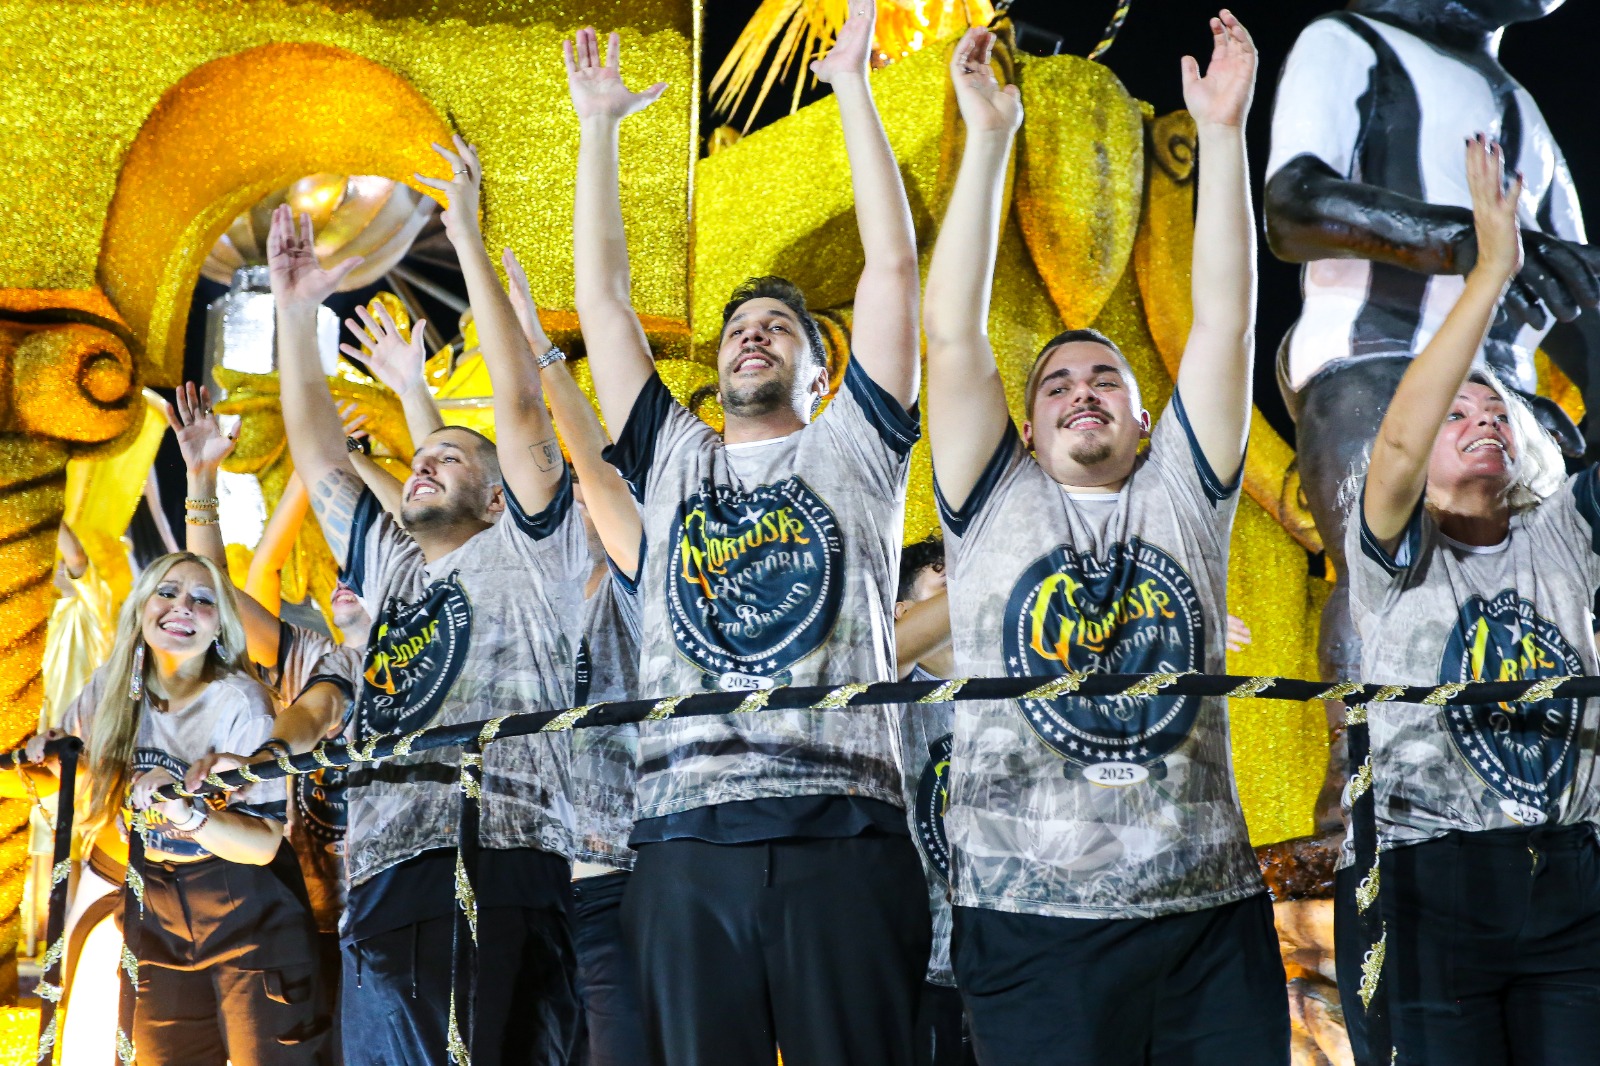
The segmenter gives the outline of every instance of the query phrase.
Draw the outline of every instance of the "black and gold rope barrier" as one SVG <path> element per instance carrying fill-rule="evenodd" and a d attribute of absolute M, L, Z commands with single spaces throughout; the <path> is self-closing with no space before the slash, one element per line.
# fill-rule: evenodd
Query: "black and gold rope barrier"
<path fill-rule="evenodd" d="M 1354 836 L 1358 865 L 1368 871 L 1357 891 L 1358 913 L 1371 946 L 1364 960 L 1360 999 L 1367 1014 L 1369 1043 L 1388 1047 L 1389 1034 L 1378 988 L 1387 941 L 1377 909 L 1378 880 L 1368 720 L 1388 702 L 1432 706 L 1534 702 L 1600 696 L 1600 677 L 1560 676 L 1527 681 L 1453 683 L 1431 686 L 1384 685 L 1349 681 L 1333 683 L 1274 676 L 1213 675 L 1190 672 L 1131 674 L 1071 672 L 1064 675 L 846 684 L 838 686 L 783 686 L 743 693 L 714 692 L 603 703 L 421 729 L 413 732 L 321 743 L 311 751 L 209 775 L 195 792 L 173 784 L 155 792 L 151 802 L 219 795 L 262 781 L 387 760 L 430 750 L 463 748 L 458 787 L 462 796 L 456 871 L 457 925 L 452 963 L 450 1057 L 457 1066 L 470 1066 L 472 1001 L 475 987 L 477 832 L 481 794 L 483 748 L 494 741 L 591 727 L 781 710 L 837 711 L 885 704 L 924 705 L 981 700 L 1052 699 L 1071 694 L 1080 697 L 1219 696 L 1254 699 L 1343 701 L 1348 709 Z M 119 1012 L 118 1059 L 126 1066 L 133 1062 L 132 1021 L 137 979 L 137 941 L 143 906 L 144 815 L 134 815 L 124 905 L 128 943 L 122 955 L 123 996 Z M 63 802 L 57 824 L 57 865 L 64 864 L 63 837 L 71 844 L 71 803 Z M 40 1064 L 48 1063 L 56 1029 L 41 1016 Z M 58 936 L 57 906 L 65 907 L 65 876 L 52 888 L 52 936 Z M 0 756 L 0 770 L 21 762 L 20 751 Z"/>

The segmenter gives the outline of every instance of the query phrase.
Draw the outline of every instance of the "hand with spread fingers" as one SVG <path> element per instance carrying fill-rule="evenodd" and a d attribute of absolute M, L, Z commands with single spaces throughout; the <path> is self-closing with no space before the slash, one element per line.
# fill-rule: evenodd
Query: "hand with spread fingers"
<path fill-rule="evenodd" d="M 1249 33 L 1231 12 L 1225 9 L 1210 22 L 1213 38 L 1213 52 L 1203 77 L 1194 57 L 1184 56 L 1181 62 L 1185 104 L 1199 126 L 1243 127 L 1253 97 L 1258 61 L 1258 54 Z"/>
<path fill-rule="evenodd" d="M 877 10 L 875 0 L 853 0 L 846 22 L 839 32 L 832 47 L 824 57 L 812 62 L 810 69 L 819 82 L 832 85 L 841 77 L 866 77 L 870 66 Z"/>
<path fill-rule="evenodd" d="M 571 41 L 563 40 L 563 51 L 571 99 L 580 122 L 595 118 L 607 118 L 618 121 L 644 109 L 660 97 L 667 87 L 666 83 L 658 82 L 638 92 L 628 91 L 622 80 L 620 70 L 621 43 L 619 34 L 614 32 L 609 35 L 607 54 L 604 58 L 600 55 L 596 31 L 586 26 Z"/>
<path fill-rule="evenodd" d="M 1013 133 L 1021 124 L 1023 112 L 1019 88 L 1014 85 L 1001 86 L 991 63 L 992 50 L 996 39 L 993 33 L 981 27 L 972 27 L 959 40 L 953 52 L 950 67 L 951 76 L 962 118 L 969 132 Z"/>
<path fill-rule="evenodd" d="M 348 258 L 325 270 L 317 256 L 312 222 L 309 215 L 301 215 L 297 221 L 293 209 L 287 204 L 281 204 L 273 212 L 268 243 L 268 262 L 273 295 L 281 307 L 319 305 L 335 292 L 345 277 L 363 261 L 359 256 Z"/>
<path fill-rule="evenodd" d="M 411 327 L 408 341 L 386 308 L 379 304 L 375 315 L 364 306 L 355 308 L 356 319 L 346 319 L 346 326 L 365 348 L 348 343 L 341 343 L 340 350 L 348 356 L 365 364 L 378 379 L 397 396 L 403 397 L 407 391 L 424 383 L 424 372 L 427 355 L 424 343 L 424 321 L 420 320 Z"/>
<path fill-rule="evenodd" d="M 432 148 L 450 167 L 452 176 L 448 179 L 433 178 L 419 173 L 414 176 L 420 184 L 446 194 L 447 202 L 441 218 L 451 242 L 479 237 L 479 216 L 482 170 L 476 150 L 459 135 L 452 137 L 453 150 L 435 143 Z"/>
<path fill-rule="evenodd" d="M 166 413 L 187 469 L 192 473 L 215 473 L 233 450 L 240 427 L 235 425 L 231 432 L 225 430 L 213 409 L 208 388 L 190 382 L 176 389 L 175 404 L 169 406 Z"/>

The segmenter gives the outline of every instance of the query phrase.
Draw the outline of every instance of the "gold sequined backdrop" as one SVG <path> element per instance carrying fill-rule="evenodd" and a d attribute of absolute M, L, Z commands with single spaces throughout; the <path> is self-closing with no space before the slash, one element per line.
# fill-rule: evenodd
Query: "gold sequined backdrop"
<path fill-rule="evenodd" d="M 67 460 L 104 456 L 150 432 L 140 386 L 175 384 L 181 372 L 184 325 L 201 260 L 231 219 L 266 193 L 310 173 L 375 174 L 408 181 L 413 170 L 443 171 L 426 144 L 456 129 L 479 145 L 485 167 L 485 226 L 490 245 L 515 248 L 556 333 L 572 331 L 571 188 L 577 132 L 566 103 L 558 39 L 584 23 L 623 29 L 630 82 L 669 81 L 668 98 L 624 127 L 624 206 L 634 258 L 634 295 L 662 355 L 664 377 L 683 400 L 714 379 L 709 351 L 726 291 L 749 274 L 787 272 L 845 328 L 859 261 L 843 147 L 831 99 L 812 105 L 695 163 L 699 4 L 692 0 L 542 3 L 469 0 L 71 2 L 0 0 L 0 132 L 0 386 L 0 719 L 0 748 L 24 736 L 34 721 L 54 529 L 63 511 Z M 1188 324 L 1196 138 L 1186 114 L 1153 116 L 1101 65 L 1071 57 L 1004 60 L 1028 107 L 1009 190 L 990 331 L 1017 411 L 1026 367 L 1044 339 L 1067 326 L 1094 324 L 1118 340 L 1141 376 L 1153 412 L 1166 402 Z M 1315 617 L 1327 584 L 1307 575 L 1305 547 L 1317 544 L 1296 498 L 1292 449 L 1256 417 L 1234 543 L 1230 602 L 1255 632 L 1255 644 L 1229 661 L 1234 672 L 1314 675 Z M 1307 833 L 1325 758 L 1323 711 L 1309 705 L 1240 701 L 1233 714 L 1239 789 L 1257 844 Z M 873 86 L 904 173 L 925 255 L 953 175 L 961 137 L 944 70 L 948 44 L 933 43 L 875 74 Z M 271 503 L 289 472 L 272 378 L 234 378 L 232 404 L 246 419 L 235 469 L 258 473 Z M 405 442 L 395 404 L 355 373 L 335 385 L 372 414 L 381 446 L 400 454 Z M 936 531 L 926 440 L 916 452 L 905 533 L 912 540 Z M 330 562 L 312 527 L 302 543 L 303 587 L 325 597 Z M 0 849 L 0 915 L 15 913 L 18 858 L 14 833 Z M 121 501 L 102 507 L 92 552 L 111 569 Z M 467 365 L 446 388 L 470 409 L 476 379 Z M 145 467 L 123 458 L 115 479 L 124 489 Z M 0 933 L 0 950 L 15 940 L 15 918 Z M 1 809 L 0 833 L 21 821 Z M 843 327 L 828 330 L 842 359 Z"/>

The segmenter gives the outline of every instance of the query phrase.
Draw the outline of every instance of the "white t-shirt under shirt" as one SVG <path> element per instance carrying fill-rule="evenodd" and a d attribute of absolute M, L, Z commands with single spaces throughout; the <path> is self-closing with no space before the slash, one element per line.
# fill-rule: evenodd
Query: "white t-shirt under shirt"
<path fill-rule="evenodd" d="M 1391 555 L 1357 517 L 1348 529 L 1352 613 L 1363 644 L 1363 676 L 1375 683 L 1429 686 L 1455 682 L 1521 680 L 1597 673 L 1592 604 L 1600 576 L 1596 469 L 1576 475 L 1535 509 L 1512 517 L 1508 540 L 1486 549 L 1449 540 L 1420 505 Z M 1600 701 L 1565 698 L 1528 703 L 1435 707 L 1386 702 L 1368 708 L 1377 835 L 1380 850 L 1420 843 L 1454 830 L 1477 831 L 1532 824 L 1600 822 L 1600 792 L 1595 759 L 1600 733 Z M 1348 840 L 1343 863 L 1354 858 Z"/>
<path fill-rule="evenodd" d="M 566 477 L 546 509 L 529 516 L 507 486 L 503 518 L 447 555 L 428 563 L 414 541 L 368 492 L 358 505 L 344 576 L 375 620 L 350 737 L 358 743 L 372 736 L 570 707 L 574 693 L 576 625 L 591 564 L 580 518 L 572 507 L 571 482 Z M 459 805 L 457 785 L 458 749 L 434 749 L 351 770 L 347 851 L 352 885 L 424 852 L 456 845 Z M 529 848 L 571 858 L 575 818 L 568 797 L 570 744 L 565 736 L 540 735 L 496 741 L 485 748 L 480 838 L 483 849 Z"/>
<path fill-rule="evenodd" d="M 1049 701 L 962 701 L 956 707 L 946 826 L 952 850 L 956 905 L 1070 918 L 1144 918 L 1222 905 L 1264 891 L 1234 784 L 1225 697 L 1088 698 L 1066 695 Z M 1010 424 L 975 489 L 958 511 L 939 501 L 945 532 L 953 650 L 962 676 L 1060 676 L 1071 670 L 1117 673 L 1224 671 L 1227 553 L 1238 485 L 1219 482 L 1191 433 L 1179 394 L 1152 432 L 1149 450 L 1117 496 L 1076 500 L 1044 472 Z"/>
<path fill-rule="evenodd" d="M 148 684 L 141 700 L 132 778 L 150 769 L 164 769 L 180 782 L 193 762 L 205 755 L 219 752 L 254 753 L 271 735 L 277 706 L 270 691 L 243 673 L 224 673 L 206 686 L 195 700 L 176 712 L 160 711 L 150 698 Z M 283 821 L 286 807 L 283 785 L 273 780 L 247 786 L 228 795 L 227 809 Z M 106 680 L 106 667 L 100 667 L 63 715 L 61 728 L 87 743 Z M 210 854 L 196 840 L 170 836 L 161 831 L 165 821 L 158 809 L 148 810 L 147 854 L 153 859 L 193 860 Z M 126 838 L 127 813 L 125 809 L 119 827 Z"/>
<path fill-rule="evenodd" d="M 1463 139 L 1484 131 L 1504 145 L 1510 170 L 1520 170 L 1527 180 L 1519 211 L 1521 226 L 1582 243 L 1585 238 L 1575 187 L 1560 150 L 1532 96 L 1486 56 L 1455 53 L 1376 18 L 1341 11 L 1316 19 L 1302 32 L 1288 58 L 1276 91 L 1268 178 L 1299 156 L 1312 155 L 1343 177 L 1434 204 L 1471 208 L 1463 157 Z M 1315 260 L 1303 268 L 1304 307 L 1288 343 L 1288 378 L 1296 389 L 1331 362 L 1354 356 L 1411 354 L 1426 346 L 1464 289 L 1461 275 L 1427 275 L 1358 258 Z M 1546 331 L 1514 323 L 1501 313 L 1491 330 L 1485 352 L 1496 369 L 1522 368 L 1529 376 L 1508 375 L 1511 384 L 1532 393 L 1533 351 Z"/>
<path fill-rule="evenodd" d="M 640 694 L 662 696 L 713 690 L 882 681 L 895 677 L 893 613 L 910 450 L 918 434 L 917 419 L 877 385 L 852 358 L 839 394 L 813 423 L 779 440 L 732 446 L 674 399 L 657 376 L 645 384 L 615 444 L 607 453 L 640 500 L 647 548 L 639 584 L 642 628 Z M 705 717 L 640 725 L 637 792 L 640 821 L 738 803 L 823 797 L 874 801 L 903 833 L 897 708 L 856 708 L 834 712 L 769 711 L 737 718 Z M 778 827 L 750 838 L 769 840 Z"/>

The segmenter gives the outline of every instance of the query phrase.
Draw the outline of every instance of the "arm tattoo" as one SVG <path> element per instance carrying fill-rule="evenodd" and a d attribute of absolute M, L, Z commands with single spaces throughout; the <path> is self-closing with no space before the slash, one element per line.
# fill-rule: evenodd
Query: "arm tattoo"
<path fill-rule="evenodd" d="M 548 472 L 557 468 L 562 462 L 562 456 L 560 446 L 557 438 L 551 437 L 529 446 L 529 450 L 535 462 L 537 469 L 541 472 Z"/>
<path fill-rule="evenodd" d="M 311 503 L 326 540 L 336 559 L 342 566 L 345 562 L 352 534 L 356 506 L 360 498 L 362 486 L 358 478 L 349 470 L 333 470 L 315 484 L 311 493 Z"/>

